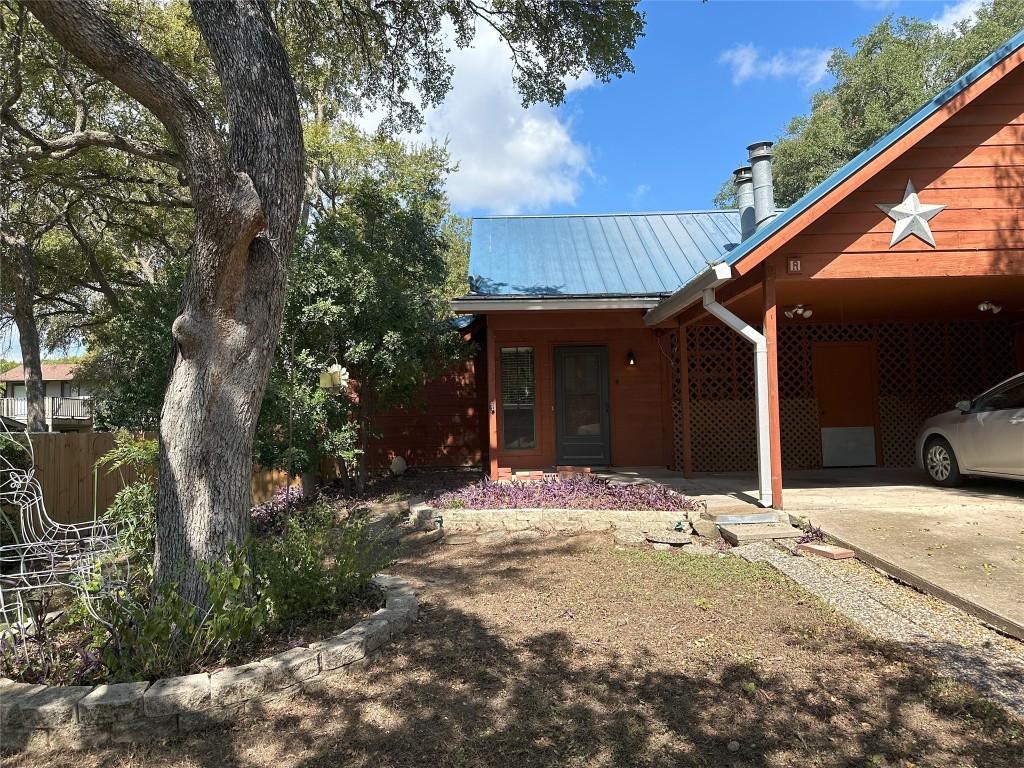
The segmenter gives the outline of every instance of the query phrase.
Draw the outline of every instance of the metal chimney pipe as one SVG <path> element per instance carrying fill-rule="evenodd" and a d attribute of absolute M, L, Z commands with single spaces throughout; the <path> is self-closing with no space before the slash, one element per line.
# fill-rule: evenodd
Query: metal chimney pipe
<path fill-rule="evenodd" d="M 753 200 L 755 215 L 755 231 L 759 231 L 771 221 L 776 215 L 772 174 L 772 142 L 756 142 L 748 147 L 749 157 L 753 179 Z"/>
<path fill-rule="evenodd" d="M 756 222 L 754 202 L 754 192 L 752 170 L 750 166 L 742 166 L 734 171 L 734 183 L 736 194 L 737 206 L 739 210 L 741 229 L 741 241 L 748 239 L 756 230 Z"/>

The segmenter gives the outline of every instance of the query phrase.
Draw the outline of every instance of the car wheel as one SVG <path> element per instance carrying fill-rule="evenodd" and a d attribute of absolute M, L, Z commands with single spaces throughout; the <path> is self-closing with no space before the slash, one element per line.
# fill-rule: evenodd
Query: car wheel
<path fill-rule="evenodd" d="M 944 438 L 935 438 L 926 444 L 924 461 L 927 472 L 933 483 L 945 487 L 952 487 L 957 486 L 961 483 L 962 479 L 957 460 L 949 443 Z"/>

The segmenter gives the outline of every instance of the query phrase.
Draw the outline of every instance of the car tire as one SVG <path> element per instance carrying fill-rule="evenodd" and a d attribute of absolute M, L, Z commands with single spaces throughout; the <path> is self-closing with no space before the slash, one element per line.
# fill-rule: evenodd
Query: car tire
<path fill-rule="evenodd" d="M 960 485 L 963 479 L 956 457 L 948 441 L 942 438 L 934 438 L 926 444 L 924 452 L 924 462 L 926 470 L 932 482 L 940 487 L 954 487 Z"/>

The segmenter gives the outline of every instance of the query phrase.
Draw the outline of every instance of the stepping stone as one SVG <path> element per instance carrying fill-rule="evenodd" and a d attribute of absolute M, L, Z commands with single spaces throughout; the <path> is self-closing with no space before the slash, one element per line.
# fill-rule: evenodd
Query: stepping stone
<path fill-rule="evenodd" d="M 624 529 L 618 529 L 613 532 L 613 537 L 616 543 L 623 546 L 634 547 L 645 546 L 647 539 L 645 534 L 639 531 Z"/>
<path fill-rule="evenodd" d="M 666 543 L 656 542 L 652 544 L 653 549 L 657 551 L 667 551 L 672 549 L 673 545 Z"/>
<path fill-rule="evenodd" d="M 662 531 L 660 532 L 649 532 L 645 535 L 647 540 L 656 543 L 679 546 L 692 544 L 692 540 L 689 533 L 685 533 L 672 531 Z"/>
<path fill-rule="evenodd" d="M 720 526 L 721 535 L 730 543 L 734 545 L 744 544 L 748 542 L 779 539 L 794 539 L 804 535 L 803 531 L 785 523 L 775 522 L 773 523 L 760 523 Z"/>
<path fill-rule="evenodd" d="M 526 542 L 539 539 L 541 536 L 540 532 L 532 529 L 524 529 L 513 533 L 509 536 L 512 542 Z"/>
<path fill-rule="evenodd" d="M 472 544 L 476 542 L 476 536 L 474 535 L 461 533 L 445 536 L 442 540 L 443 544 L 451 546 L 460 546 Z"/>
<path fill-rule="evenodd" d="M 774 523 L 779 522 L 779 513 L 773 510 L 765 510 L 754 512 L 721 512 L 717 513 L 713 512 L 709 515 L 711 520 L 720 525 L 750 524 L 759 523 Z"/>
<path fill-rule="evenodd" d="M 832 560 L 847 559 L 855 557 L 855 552 L 849 549 L 833 545 L 818 543 L 802 543 L 797 546 L 798 551 L 814 554 Z"/>
<path fill-rule="evenodd" d="M 507 537 L 504 531 L 492 531 L 484 533 L 476 537 L 476 543 L 483 545 L 495 545 L 503 543 L 506 541 Z"/>
<path fill-rule="evenodd" d="M 445 534 L 444 529 L 436 529 L 425 531 L 416 531 L 400 538 L 401 543 L 405 545 L 412 545 L 437 542 L 443 538 Z"/>

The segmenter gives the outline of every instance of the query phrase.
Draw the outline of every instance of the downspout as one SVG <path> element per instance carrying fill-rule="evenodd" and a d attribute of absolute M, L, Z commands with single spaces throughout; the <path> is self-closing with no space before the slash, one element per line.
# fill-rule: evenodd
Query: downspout
<path fill-rule="evenodd" d="M 717 302 L 715 292 L 717 286 L 723 280 L 703 290 L 703 306 L 710 313 L 755 346 L 755 392 L 757 435 L 758 503 L 763 507 L 770 509 L 773 505 L 773 499 L 771 481 L 771 464 L 769 430 L 768 373 L 768 354 L 766 337 L 722 305 Z"/>

